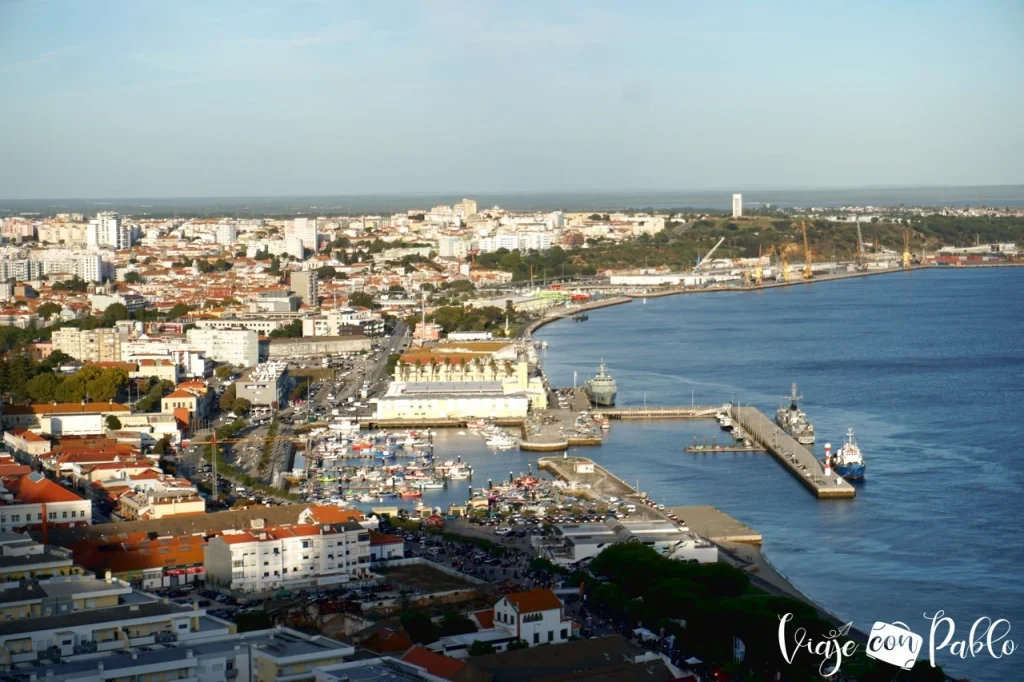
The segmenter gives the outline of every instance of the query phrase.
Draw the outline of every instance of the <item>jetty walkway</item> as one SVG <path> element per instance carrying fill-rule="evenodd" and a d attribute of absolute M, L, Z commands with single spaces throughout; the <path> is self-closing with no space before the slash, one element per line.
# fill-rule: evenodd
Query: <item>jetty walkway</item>
<path fill-rule="evenodd" d="M 856 497 L 856 490 L 851 484 L 835 473 L 826 479 L 822 462 L 813 454 L 754 407 L 745 407 L 733 406 L 732 411 L 732 419 L 741 426 L 748 435 L 770 453 L 806 487 L 820 499 L 839 499 Z"/>

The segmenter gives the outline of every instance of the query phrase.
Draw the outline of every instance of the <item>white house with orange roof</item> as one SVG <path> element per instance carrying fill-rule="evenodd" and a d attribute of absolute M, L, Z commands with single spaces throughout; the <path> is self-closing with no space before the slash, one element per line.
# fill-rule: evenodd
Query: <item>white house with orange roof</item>
<path fill-rule="evenodd" d="M 170 359 L 162 358 L 146 358 L 138 360 L 137 369 L 128 375 L 132 378 L 150 378 L 154 377 L 162 381 L 168 381 L 176 384 L 179 379 L 179 368 L 177 363 Z"/>
<path fill-rule="evenodd" d="M 70 527 L 92 524 L 92 503 L 48 479 L 42 473 L 34 473 L 10 476 L 0 479 L 0 532 L 21 532 L 27 529 L 37 529 L 43 525 L 44 518 L 49 527 Z"/>
<path fill-rule="evenodd" d="M 210 539 L 205 548 L 206 581 L 237 592 L 258 593 L 287 588 L 337 584 L 369 575 L 370 553 L 369 531 L 353 521 L 341 524 L 300 524 L 227 531 Z"/>
<path fill-rule="evenodd" d="M 3 441 L 8 451 L 22 461 L 30 462 L 50 451 L 51 445 L 49 438 L 38 434 L 24 427 L 20 427 L 5 431 L 3 435 Z"/>
<path fill-rule="evenodd" d="M 494 606 L 493 624 L 496 628 L 505 630 L 532 646 L 543 644 L 556 644 L 568 641 L 573 634 L 573 621 L 564 617 L 563 602 L 548 588 L 536 588 L 532 590 L 505 595 Z"/>

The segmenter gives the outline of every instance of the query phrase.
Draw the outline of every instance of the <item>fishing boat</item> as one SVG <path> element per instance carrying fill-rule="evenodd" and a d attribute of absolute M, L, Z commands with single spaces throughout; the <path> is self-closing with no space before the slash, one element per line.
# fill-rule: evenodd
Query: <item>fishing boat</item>
<path fill-rule="evenodd" d="M 417 487 L 421 490 L 429 490 L 444 489 L 444 483 L 435 479 L 426 479 L 428 480 L 423 480 L 416 483 Z"/>
<path fill-rule="evenodd" d="M 517 445 L 516 439 L 511 434 L 504 432 L 495 435 L 487 439 L 486 444 L 488 446 L 500 450 L 505 450 L 513 448 Z"/>
<path fill-rule="evenodd" d="M 422 497 L 422 491 L 409 489 L 405 489 L 399 492 L 399 496 L 403 499 L 414 498 L 418 498 Z"/>

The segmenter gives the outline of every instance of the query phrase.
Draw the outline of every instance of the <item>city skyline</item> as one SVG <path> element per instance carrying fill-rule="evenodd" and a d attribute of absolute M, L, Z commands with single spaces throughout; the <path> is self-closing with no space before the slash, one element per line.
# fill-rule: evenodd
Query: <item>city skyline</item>
<path fill-rule="evenodd" d="M 638 7 L 619 4 L 449 3 L 342 6 L 318 2 L 135 5 L 60 2 L 0 2 L 0 85 L 9 96 L 0 124 L 11 131 L 0 176 L 0 199 L 79 198 L 318 196 L 473 193 L 792 189 L 1014 185 L 1024 182 L 1024 141 L 1013 113 L 1024 101 L 1021 90 L 1009 88 L 1024 61 L 1023 11 L 1019 3 L 870 5 L 841 8 L 799 3 L 767 8 L 741 3 L 710 7 L 657 2 Z"/>

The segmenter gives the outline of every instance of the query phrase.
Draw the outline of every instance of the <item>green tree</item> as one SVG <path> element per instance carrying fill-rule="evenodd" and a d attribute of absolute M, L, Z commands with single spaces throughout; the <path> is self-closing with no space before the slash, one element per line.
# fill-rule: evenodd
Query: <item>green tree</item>
<path fill-rule="evenodd" d="M 46 319 L 53 315 L 60 313 L 62 309 L 60 305 L 52 302 L 47 302 L 40 305 L 36 310 L 36 314 L 41 318 Z"/>
<path fill-rule="evenodd" d="M 236 398 L 232 404 L 232 412 L 237 415 L 240 416 L 247 414 L 251 408 L 251 405 L 249 400 L 242 398 Z"/>
<path fill-rule="evenodd" d="M 450 610 L 443 613 L 439 636 L 449 636 L 465 634 L 476 632 L 477 628 L 473 621 L 460 613 Z"/>
<path fill-rule="evenodd" d="M 29 399 L 36 403 L 47 403 L 52 402 L 55 398 L 56 391 L 61 382 L 59 378 L 50 372 L 43 372 L 35 376 L 28 380 L 25 386 L 25 391 Z"/>
<path fill-rule="evenodd" d="M 124 282 L 130 284 L 138 284 L 142 282 L 142 277 L 139 272 L 135 271 L 131 271 L 126 273 L 124 277 Z"/>
<path fill-rule="evenodd" d="M 439 637 L 439 631 L 437 627 L 431 619 L 428 613 L 420 609 L 408 609 L 400 617 L 400 622 L 402 627 L 411 640 L 419 644 L 429 644 L 435 642 Z"/>
<path fill-rule="evenodd" d="M 122 429 L 122 424 L 120 420 L 117 416 L 113 415 L 108 415 L 105 420 L 105 425 L 108 430 L 116 431 Z"/>
<path fill-rule="evenodd" d="M 317 269 L 317 276 L 319 280 L 325 281 L 329 281 L 335 278 L 337 274 L 337 272 L 335 268 L 329 265 L 325 265 Z"/>
<path fill-rule="evenodd" d="M 161 456 L 167 453 L 170 445 L 170 435 L 165 435 L 155 443 L 153 450 L 154 453 Z"/>
<path fill-rule="evenodd" d="M 481 656 L 495 653 L 493 646 L 488 641 L 478 640 L 473 642 L 469 650 L 469 656 Z"/>
<path fill-rule="evenodd" d="M 126 320 L 130 317 L 129 312 L 124 304 L 115 302 L 109 305 L 104 311 L 102 318 L 102 322 L 103 326 L 111 327 L 118 321 Z"/>
<path fill-rule="evenodd" d="M 225 379 L 233 374 L 233 369 L 231 365 L 224 364 L 216 368 L 215 372 L 215 376 L 221 379 Z"/>
<path fill-rule="evenodd" d="M 167 312 L 167 320 L 173 320 L 182 317 L 188 314 L 191 310 L 190 306 L 183 303 L 177 303 Z"/>
<path fill-rule="evenodd" d="M 363 292 L 355 292 L 349 295 L 349 304 L 355 306 L 366 308 L 376 308 L 380 307 L 374 300 L 370 294 Z"/>
<path fill-rule="evenodd" d="M 232 410 L 236 397 L 236 389 L 234 383 L 233 385 L 228 386 L 222 394 L 219 400 L 219 406 L 222 411 L 226 412 Z"/>

